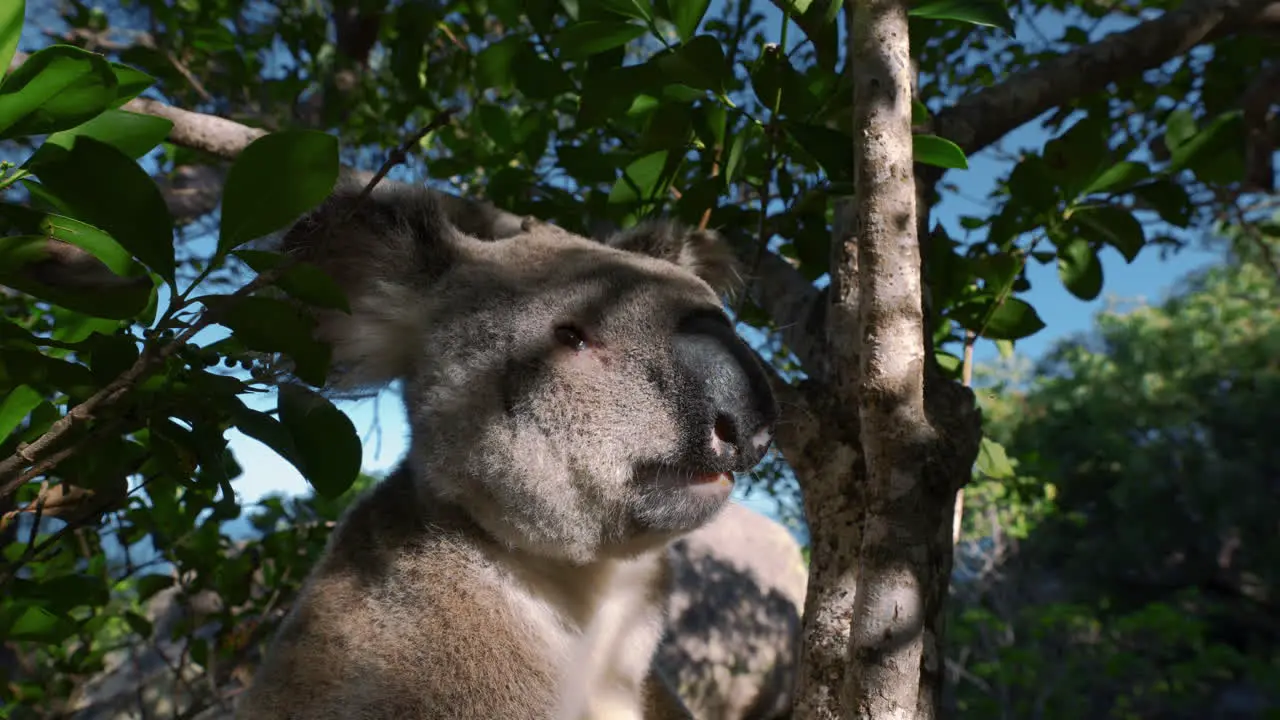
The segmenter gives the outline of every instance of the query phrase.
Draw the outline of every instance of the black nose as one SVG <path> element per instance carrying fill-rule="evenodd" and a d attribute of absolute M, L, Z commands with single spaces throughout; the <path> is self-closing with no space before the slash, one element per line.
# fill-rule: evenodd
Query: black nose
<path fill-rule="evenodd" d="M 688 422 L 689 448 L 695 460 L 716 471 L 747 472 L 761 460 L 773 439 L 773 429 L 778 417 L 778 409 L 766 375 L 753 353 L 737 335 L 726 317 L 718 311 L 697 312 L 683 319 L 673 341 L 673 354 L 689 389 L 684 410 Z"/>

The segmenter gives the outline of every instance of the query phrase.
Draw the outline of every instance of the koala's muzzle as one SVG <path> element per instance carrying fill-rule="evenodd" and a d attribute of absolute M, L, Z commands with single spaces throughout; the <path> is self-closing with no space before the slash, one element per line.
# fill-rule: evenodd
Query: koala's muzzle
<path fill-rule="evenodd" d="M 779 412 L 765 373 L 748 347 L 737 335 L 727 318 L 719 312 L 709 311 L 693 314 L 683 319 L 672 342 L 674 359 L 687 391 L 682 400 L 688 461 L 705 470 L 716 472 L 745 472 L 753 468 L 763 457 L 773 439 L 773 431 Z"/>

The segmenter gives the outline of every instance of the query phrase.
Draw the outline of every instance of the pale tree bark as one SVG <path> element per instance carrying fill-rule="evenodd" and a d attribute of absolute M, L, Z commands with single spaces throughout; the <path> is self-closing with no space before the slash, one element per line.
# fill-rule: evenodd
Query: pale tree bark
<path fill-rule="evenodd" d="M 907 6 L 903 0 L 864 0 L 847 5 L 851 64 L 854 72 L 855 199 L 837 206 L 833 240 L 832 281 L 826 317 L 827 383 L 810 391 L 808 408 L 821 418 L 779 438 L 802 481 L 813 540 L 802 659 L 795 711 L 796 718 L 904 718 L 930 720 L 936 716 L 941 694 L 943 618 L 953 547 L 951 532 L 956 490 L 967 480 L 982 432 L 972 393 L 940 374 L 929 351 L 919 237 L 925 229 L 927 184 L 917 184 L 913 170 L 911 106 L 914 72 L 908 39 Z"/>
<path fill-rule="evenodd" d="M 840 296 L 836 310 L 841 314 L 857 313 L 857 334 L 841 343 L 858 346 L 856 383 L 839 383 L 840 401 L 858 406 L 866 472 L 865 517 L 849 648 L 849 665 L 843 683 L 843 706 L 851 716 L 891 720 L 915 718 L 924 640 L 924 584 L 929 572 L 928 549 L 932 518 L 920 504 L 926 454 L 935 436 L 924 410 L 924 343 L 920 254 L 916 236 L 916 207 L 911 128 L 911 69 L 907 9 L 905 0 L 862 0 L 853 4 L 850 51 L 854 71 L 855 203 L 852 220 L 857 254 L 849 252 L 834 269 L 840 289 L 857 287 L 856 305 Z"/>

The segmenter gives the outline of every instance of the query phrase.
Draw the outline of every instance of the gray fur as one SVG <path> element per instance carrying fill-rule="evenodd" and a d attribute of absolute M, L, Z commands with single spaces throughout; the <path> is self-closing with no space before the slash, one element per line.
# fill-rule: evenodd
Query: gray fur
<path fill-rule="evenodd" d="M 333 344 L 337 383 L 355 387 L 403 379 L 412 440 L 405 465 L 355 506 L 340 525 L 239 708 L 241 718 L 596 718 L 609 707 L 613 717 L 687 717 L 668 686 L 649 669 L 661 632 L 669 576 L 666 543 L 708 522 L 727 501 L 729 482 L 691 482 L 692 478 L 748 468 L 760 455 L 728 443 L 701 404 L 706 391 L 677 371 L 672 343 L 690 314 L 722 314 L 719 298 L 735 277 L 728 252 L 715 234 L 654 223 L 598 243 L 543 223 L 525 222 L 513 238 L 480 240 L 456 229 L 483 225 L 456 218 L 425 190 L 379 190 L 363 200 L 348 186 L 285 236 L 284 250 L 322 266 L 347 290 L 351 313 L 319 312 L 319 334 Z M 777 419 L 772 396 L 752 382 L 752 423 Z M 761 370 L 743 365 L 741 340 L 717 338 L 741 369 L 739 377 L 757 378 Z M 584 334 L 586 346 L 567 348 L 558 329 L 569 324 Z"/>

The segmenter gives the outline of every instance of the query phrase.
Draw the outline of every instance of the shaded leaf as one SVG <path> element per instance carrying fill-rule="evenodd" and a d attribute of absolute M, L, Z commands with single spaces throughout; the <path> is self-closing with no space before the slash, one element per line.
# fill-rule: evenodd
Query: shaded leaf
<path fill-rule="evenodd" d="M 347 490 L 358 477 L 362 456 L 361 442 L 350 419 L 323 396 L 297 385 L 284 385 L 279 390 L 278 408 L 281 423 L 288 430 L 303 466 L 306 479 L 322 497 L 335 498 Z"/>
<path fill-rule="evenodd" d="M 961 326 L 976 333 L 983 337 L 994 340 L 1018 340 L 1034 334 L 1046 326 L 1033 307 L 1019 298 L 1007 297 L 996 306 L 994 295 L 981 301 L 966 303 L 953 308 L 952 315 Z"/>
<path fill-rule="evenodd" d="M 515 63 L 516 56 L 526 47 L 525 39 L 518 36 L 511 36 L 485 47 L 476 57 L 476 77 L 477 91 L 490 88 L 509 89 L 515 80 L 513 71 L 518 67 Z"/>
<path fill-rule="evenodd" d="M 912 137 L 914 158 L 915 162 L 951 169 L 968 169 L 967 159 L 963 151 L 955 143 L 937 136 L 925 134 L 917 134 Z"/>
<path fill-rule="evenodd" d="M 1114 247 L 1131 263 L 1145 244 L 1145 235 L 1142 226 L 1128 210 L 1113 206 L 1091 206 L 1075 210 L 1070 217 L 1073 227 L 1084 237 L 1094 239 Z"/>
<path fill-rule="evenodd" d="M 0 238 L 0 283 L 55 304 L 92 316 L 120 320 L 132 318 L 146 307 L 151 298 L 152 284 L 147 277 L 129 279 L 117 277 L 104 267 L 94 273 L 91 284 L 78 284 L 67 281 L 64 275 L 47 272 L 45 263 L 55 261 L 58 243 L 43 235 L 17 235 Z M 78 266 L 84 268 L 83 261 Z"/>
<path fill-rule="evenodd" d="M 246 347 L 261 352 L 283 352 L 294 361 L 296 374 L 303 380 L 314 385 L 323 385 L 328 371 L 330 355 L 329 346 L 313 338 L 314 320 L 304 310 L 282 300 L 260 297 L 234 297 L 222 295 L 201 296 L 200 301 L 217 312 L 217 322 L 231 329 Z"/>
<path fill-rule="evenodd" d="M 853 177 L 853 153 L 852 138 L 841 132 L 824 126 L 787 122 L 783 123 L 787 131 L 796 141 L 822 168 L 827 175 L 828 179 L 834 182 L 851 182 Z"/>
<path fill-rule="evenodd" d="M 296 261 L 281 276 L 275 284 L 290 295 L 315 307 L 340 310 L 350 312 L 347 296 L 334 279 L 314 264 L 302 261 Z M 285 260 L 285 256 L 275 252 L 242 249 L 233 253 L 260 274 L 264 273 L 276 267 Z"/>
<path fill-rule="evenodd" d="M 562 58 L 572 60 L 585 58 L 620 46 L 646 33 L 644 27 L 625 22 L 615 21 L 585 21 L 568 26 L 561 31 L 553 38 L 552 46 L 558 50 Z"/>
<path fill-rule="evenodd" d="M 88 120 L 109 107 L 116 97 L 117 79 L 108 61 L 100 55 L 67 45 L 54 45 L 34 53 L 0 85 L 0 139 L 48 133 L 73 127 Z"/>
<path fill-rule="evenodd" d="M 1087 301 L 1095 299 L 1101 291 L 1103 283 L 1103 268 L 1096 253 L 1087 240 L 1078 237 L 1069 239 L 1058 248 L 1058 270 L 1059 276 L 1065 287 L 1077 298 Z"/>
<path fill-rule="evenodd" d="M 79 137 L 69 151 L 42 163 L 35 171 L 45 187 L 73 211 L 76 217 L 102 229 L 137 258 L 172 285 L 175 269 L 172 219 L 162 195 L 150 176 L 133 160 L 114 147 L 88 137 Z"/>
<path fill-rule="evenodd" d="M 224 254 L 244 243 L 284 228 L 318 205 L 332 192 L 339 174 L 339 145 L 336 137 L 324 132 L 309 130 L 288 130 L 268 134 L 253 141 L 235 160 L 228 172 L 223 192 L 221 225 L 217 252 Z M 282 176 L 290 179 L 285 184 L 278 181 Z"/>
<path fill-rule="evenodd" d="M 708 90 L 718 93 L 723 93 L 727 82 L 731 76 L 729 66 L 720 43 L 714 36 L 703 34 L 695 37 L 671 51 L 659 54 L 651 61 L 663 74 L 668 80 L 699 90 Z"/>
<path fill-rule="evenodd" d="M 1167 149 L 1171 152 L 1176 150 L 1196 134 L 1197 126 L 1193 115 L 1187 109 L 1178 109 L 1171 113 L 1166 121 L 1166 128 L 1164 138 Z"/>

